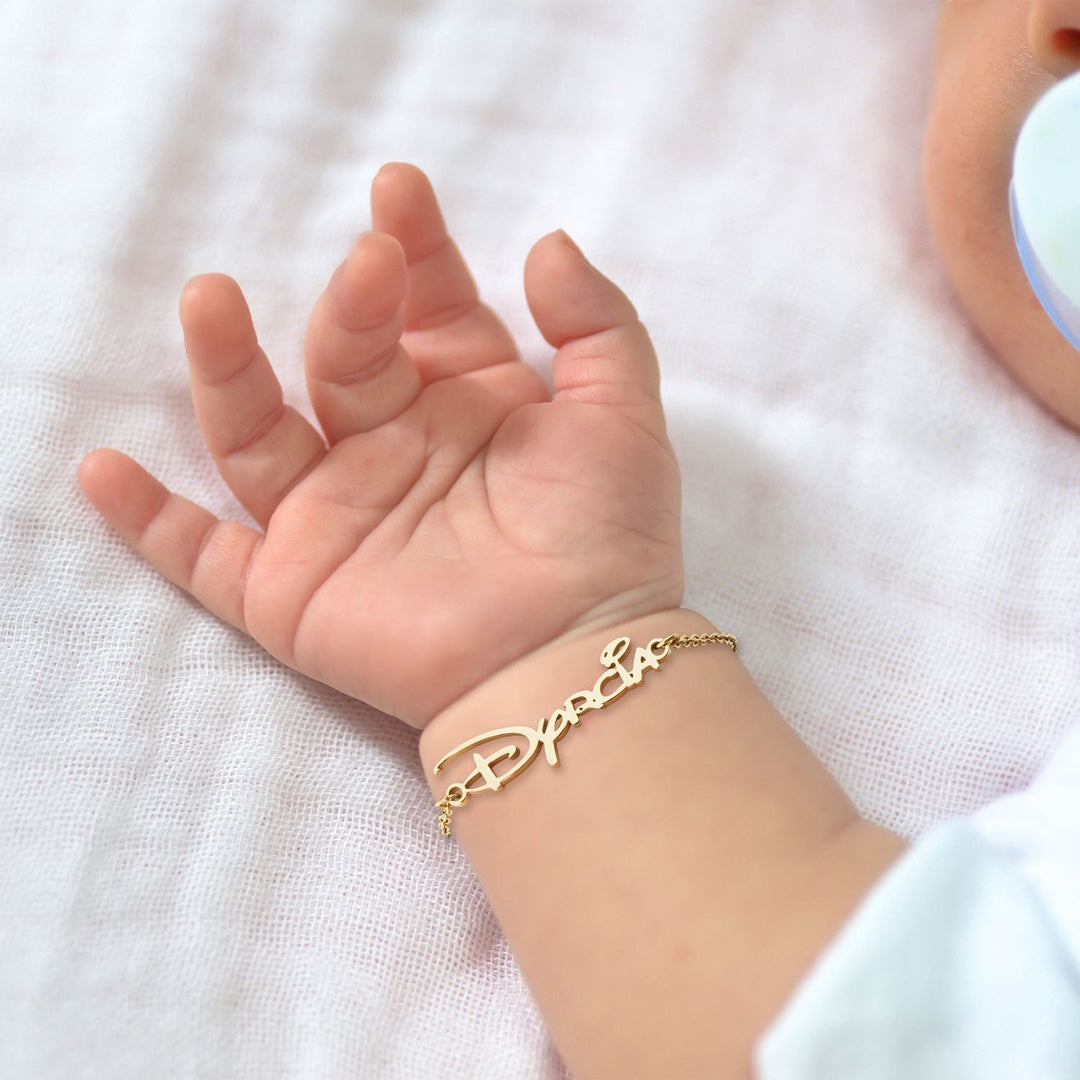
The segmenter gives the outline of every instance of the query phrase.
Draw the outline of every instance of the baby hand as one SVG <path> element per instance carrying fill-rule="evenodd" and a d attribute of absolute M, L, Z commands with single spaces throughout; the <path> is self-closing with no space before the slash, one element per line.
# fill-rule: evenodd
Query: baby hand
<path fill-rule="evenodd" d="M 559 232 L 539 240 L 525 262 L 525 293 L 541 334 L 555 347 L 553 399 L 534 370 L 523 364 L 505 327 L 479 299 L 468 269 L 448 236 L 428 179 L 414 167 L 397 164 L 382 168 L 372 186 L 373 232 L 361 236 L 315 306 L 305 341 L 307 386 L 322 434 L 282 401 L 281 387 L 257 341 L 246 303 L 235 281 L 220 275 L 197 276 L 184 289 L 180 307 L 195 407 L 208 448 L 226 482 L 263 530 L 222 520 L 167 489 L 131 459 L 113 450 L 96 450 L 79 467 L 82 489 L 112 526 L 159 571 L 288 665 L 419 727 L 490 675 L 564 634 L 584 633 L 679 605 L 682 593 L 678 470 L 665 429 L 655 354 L 630 302 Z"/>

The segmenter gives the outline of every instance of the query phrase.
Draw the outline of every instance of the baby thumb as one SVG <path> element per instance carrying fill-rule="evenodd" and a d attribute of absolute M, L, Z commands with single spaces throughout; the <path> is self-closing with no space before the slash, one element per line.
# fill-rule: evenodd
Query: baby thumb
<path fill-rule="evenodd" d="M 656 356 L 648 335 L 628 297 L 586 260 L 578 247 L 561 229 L 544 237 L 534 245 L 525 263 L 525 293 L 533 317 L 544 338 L 558 350 L 553 362 L 553 379 L 556 396 L 615 408 L 662 437 L 665 425 L 659 399 L 659 371 Z"/>

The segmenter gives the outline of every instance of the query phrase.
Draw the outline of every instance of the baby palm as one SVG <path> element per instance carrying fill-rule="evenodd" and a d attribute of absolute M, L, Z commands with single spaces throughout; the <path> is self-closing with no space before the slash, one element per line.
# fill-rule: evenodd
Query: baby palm
<path fill-rule="evenodd" d="M 418 726 L 491 673 L 567 631 L 600 626 L 677 604 L 681 597 L 677 469 L 664 432 L 654 355 L 629 302 L 558 233 L 538 243 L 526 265 L 526 292 L 539 328 L 557 349 L 554 399 L 517 355 L 503 325 L 479 302 L 467 270 L 445 232 L 430 186 L 418 170 L 396 165 L 382 171 L 373 188 L 373 217 L 380 232 L 363 237 L 315 307 L 306 340 L 308 387 L 323 435 L 281 402 L 281 389 L 256 341 L 246 306 L 234 282 L 216 275 L 195 279 L 181 302 L 195 405 L 209 449 L 229 485 L 266 532 L 223 521 L 166 490 L 131 460 L 108 450 L 89 456 L 80 474 L 87 493 L 119 531 L 159 569 L 288 664 Z"/>

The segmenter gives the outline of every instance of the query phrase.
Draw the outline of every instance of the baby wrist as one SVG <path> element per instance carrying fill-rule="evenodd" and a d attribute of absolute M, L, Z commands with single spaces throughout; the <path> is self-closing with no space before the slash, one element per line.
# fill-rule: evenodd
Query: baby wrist
<path fill-rule="evenodd" d="M 529 767 L 560 766 L 560 739 L 593 711 L 605 708 L 648 679 L 654 678 L 675 649 L 706 645 L 722 645 L 735 652 L 736 638 L 718 631 L 706 618 L 688 609 L 672 608 L 598 629 L 573 632 L 563 636 L 499 671 L 439 714 L 426 727 L 420 741 L 421 759 L 440 812 L 439 823 L 443 833 L 449 836 L 451 814 L 476 795 L 498 793 Z"/>

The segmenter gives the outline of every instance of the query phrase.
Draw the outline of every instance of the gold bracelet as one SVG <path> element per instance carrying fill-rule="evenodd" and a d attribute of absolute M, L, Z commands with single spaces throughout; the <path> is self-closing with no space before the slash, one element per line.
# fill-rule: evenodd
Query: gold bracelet
<path fill-rule="evenodd" d="M 451 751 L 435 764 L 433 772 L 436 777 L 450 761 L 490 740 L 519 737 L 525 740 L 528 749 L 522 755 L 520 746 L 503 745 L 486 757 L 474 752 L 473 757 L 475 768 L 463 781 L 449 786 L 444 797 L 435 804 L 440 810 L 439 825 L 443 835 L 451 835 L 450 822 L 453 809 L 465 805 L 472 795 L 488 790 L 497 791 L 521 774 L 535 759 L 542 745 L 549 765 L 559 767 L 557 744 L 570 726 L 579 724 L 582 713 L 603 708 L 642 682 L 645 668 L 659 669 L 672 650 L 709 644 L 723 644 L 737 652 L 737 638 L 727 634 L 711 633 L 699 635 L 672 635 L 651 640 L 646 648 L 636 648 L 632 665 L 628 669 L 621 661 L 631 647 L 630 637 L 619 637 L 608 643 L 599 656 L 605 669 L 591 689 L 574 693 L 548 717 L 541 719 L 535 729 L 525 726 L 500 728 L 469 739 Z M 491 767 L 501 761 L 516 761 L 506 772 L 496 774 Z"/>

